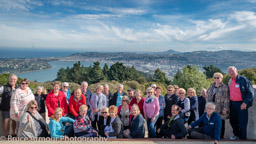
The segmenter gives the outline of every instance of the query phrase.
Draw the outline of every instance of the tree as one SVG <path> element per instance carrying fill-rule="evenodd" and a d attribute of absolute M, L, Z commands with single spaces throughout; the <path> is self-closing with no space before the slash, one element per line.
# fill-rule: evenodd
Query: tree
<path fill-rule="evenodd" d="M 126 77 L 125 76 L 125 72 L 126 68 L 123 64 L 123 63 L 116 62 L 116 63 L 111 66 L 108 72 L 108 76 L 109 80 L 115 80 L 120 82 L 124 81 Z"/>
<path fill-rule="evenodd" d="M 99 81 L 104 79 L 104 75 L 100 66 L 100 63 L 98 62 L 94 62 L 93 68 L 92 66 L 89 70 L 88 76 L 87 78 L 89 83 L 95 83 L 99 82 Z"/>
<path fill-rule="evenodd" d="M 102 70 L 103 73 L 107 80 L 109 68 L 107 64 L 105 63 Z"/>
<path fill-rule="evenodd" d="M 214 73 L 219 72 L 223 74 L 225 73 L 220 69 L 219 68 L 212 65 L 209 66 L 205 66 L 202 68 L 206 71 L 204 73 L 208 79 L 213 77 Z"/>
<path fill-rule="evenodd" d="M 210 84 L 210 81 L 207 80 L 205 75 L 198 70 L 200 69 L 194 66 L 187 65 L 182 68 L 182 71 L 178 71 L 174 77 L 174 84 L 178 85 L 181 88 L 187 89 L 190 88 L 194 88 L 196 90 L 197 94 L 200 94 L 202 88 L 208 88 Z"/>
<path fill-rule="evenodd" d="M 67 74 L 68 74 L 66 70 L 67 69 L 62 68 L 60 69 L 58 70 L 60 71 L 58 71 L 56 80 L 61 81 L 68 81 L 68 79 Z"/>
<path fill-rule="evenodd" d="M 153 77 L 153 81 L 162 83 L 166 83 L 168 81 L 165 76 L 165 72 L 164 74 L 159 68 L 155 70 Z"/>

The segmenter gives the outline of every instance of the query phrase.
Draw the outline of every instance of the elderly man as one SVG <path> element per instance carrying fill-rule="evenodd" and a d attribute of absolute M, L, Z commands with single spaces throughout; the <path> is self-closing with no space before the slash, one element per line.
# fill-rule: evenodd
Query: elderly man
<path fill-rule="evenodd" d="M 130 102 L 134 96 L 134 90 L 131 88 L 129 88 L 128 91 L 128 95 Z"/>
<path fill-rule="evenodd" d="M 109 91 L 109 85 L 108 84 L 104 84 L 103 88 L 104 87 L 103 93 L 106 97 L 107 103 L 107 107 L 108 107 L 111 105 L 109 104 L 113 97 L 112 93 Z"/>
<path fill-rule="evenodd" d="M 90 89 L 88 89 L 88 82 L 84 81 L 81 83 L 81 87 L 82 93 L 85 97 L 86 99 L 86 104 L 88 108 L 87 111 L 87 115 L 90 116 L 90 103 L 89 105 L 90 99 L 92 94 Z"/>
<path fill-rule="evenodd" d="M 204 113 L 206 101 L 207 90 L 203 88 L 201 91 L 201 96 L 198 97 L 198 105 L 199 113 L 199 117 Z"/>
<path fill-rule="evenodd" d="M 164 121 L 167 121 L 171 116 L 171 109 L 172 105 L 177 104 L 178 100 L 178 96 L 175 94 L 175 90 L 174 86 L 170 85 L 167 87 L 167 89 L 168 91 L 166 95 L 165 96 L 165 100 L 166 106 L 164 110 Z"/>
<path fill-rule="evenodd" d="M 70 116 L 73 120 L 74 119 L 79 115 L 79 109 L 81 105 L 86 105 L 86 99 L 84 95 L 82 93 L 80 88 L 79 88 L 75 90 L 74 95 L 71 96 L 69 102 L 69 106 Z M 89 103 L 88 101 L 87 103 Z"/>
<path fill-rule="evenodd" d="M 215 104 L 211 102 L 210 102 L 206 104 L 206 112 L 196 121 L 187 127 L 190 137 L 194 139 L 214 139 L 215 144 L 217 144 L 220 139 L 221 131 L 221 118 L 215 111 Z M 193 128 L 200 125 L 201 123 L 203 127 Z"/>
<path fill-rule="evenodd" d="M 229 139 L 247 139 L 247 134 L 248 114 L 248 109 L 252 104 L 252 103 L 254 96 L 254 90 L 252 86 L 250 81 L 246 78 L 238 74 L 236 67 L 232 66 L 231 65 L 228 69 L 229 74 L 231 78 L 229 81 L 230 97 L 230 123 L 233 129 L 234 136 Z"/>
<path fill-rule="evenodd" d="M 0 87 L 0 94 L 2 94 L 2 98 L 0 106 L 0 111 L 1 109 L 2 113 L 4 124 L 5 135 L 7 136 L 9 135 L 10 125 L 10 107 L 10 102 L 12 94 L 14 94 L 14 93 L 17 88 L 16 81 L 17 83 L 17 76 L 15 75 L 10 75 L 9 78 L 9 82 L 5 85 Z M 15 136 L 16 123 L 13 119 L 12 122 L 12 136 Z"/>
<path fill-rule="evenodd" d="M 161 127 L 157 129 L 157 133 L 159 133 L 159 135 L 157 136 L 161 137 L 163 136 L 167 138 L 176 139 L 180 139 L 186 136 L 187 132 L 185 127 L 184 124 L 183 114 L 181 112 L 180 114 L 180 109 L 178 105 L 172 105 L 172 109 L 171 111 L 172 115 L 170 119 L 164 123 Z"/>
<path fill-rule="evenodd" d="M 117 88 L 117 92 L 115 93 L 114 94 L 112 100 L 108 103 L 111 103 L 108 105 L 112 106 L 110 105 L 114 105 L 118 107 L 121 105 L 122 97 L 125 95 L 127 95 L 126 92 L 123 91 L 123 85 L 121 84 L 119 84 Z"/>

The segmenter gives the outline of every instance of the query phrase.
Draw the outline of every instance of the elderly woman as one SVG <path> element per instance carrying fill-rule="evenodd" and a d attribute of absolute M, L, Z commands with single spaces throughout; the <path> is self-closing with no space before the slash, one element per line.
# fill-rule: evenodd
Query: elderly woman
<path fill-rule="evenodd" d="M 115 106 L 113 105 L 109 107 L 109 111 L 111 119 L 110 121 L 110 125 L 105 127 L 105 134 L 107 137 L 108 138 L 123 138 L 122 131 L 123 133 L 123 125 L 120 119 L 117 114 L 118 110 L 119 109 Z"/>
<path fill-rule="evenodd" d="M 81 105 L 86 105 L 86 99 L 84 95 L 82 93 L 80 88 L 78 88 L 77 90 L 76 88 L 74 95 L 71 96 L 69 102 L 69 110 L 71 115 L 70 117 L 74 119 L 78 116 L 79 110 Z"/>
<path fill-rule="evenodd" d="M 124 128 L 124 130 L 128 129 L 130 126 L 130 121 L 131 117 L 130 114 L 131 106 L 129 105 L 130 101 L 129 103 L 129 98 L 128 96 L 124 96 L 122 99 L 122 106 L 121 104 L 118 108 L 118 115 L 120 118 L 123 124 Z"/>
<path fill-rule="evenodd" d="M 185 97 L 186 93 L 185 89 L 181 88 L 180 87 L 177 91 L 178 96 L 179 96 L 177 105 L 180 107 L 181 111 L 181 112 L 184 116 L 184 121 L 187 122 L 189 118 L 191 113 L 190 110 L 190 101 L 187 97 L 186 99 L 186 95 Z"/>
<path fill-rule="evenodd" d="M 87 114 L 87 109 L 89 108 L 85 105 L 81 105 L 79 109 L 79 114 L 78 116 L 75 120 L 74 124 L 73 128 L 74 126 L 74 133 L 76 137 L 97 137 L 97 131 L 93 129 L 92 124 L 91 126 L 91 122 Z"/>
<path fill-rule="evenodd" d="M 109 115 L 109 109 L 106 107 L 105 107 L 101 110 L 101 114 L 99 118 L 98 125 L 99 131 L 99 135 L 102 137 L 106 137 L 105 132 L 104 130 L 106 126 L 110 124 L 110 121 L 111 119 Z"/>
<path fill-rule="evenodd" d="M 30 138 L 39 137 L 47 137 L 48 135 L 48 131 L 47 124 L 45 121 L 38 112 L 37 110 L 38 106 L 36 101 L 34 100 L 32 100 L 28 103 L 27 108 L 27 112 L 24 113 L 21 118 L 20 121 L 18 133 L 18 137 L 26 137 Z"/>
<path fill-rule="evenodd" d="M 148 137 L 151 138 L 155 138 L 156 136 L 156 130 L 154 126 L 158 118 L 159 113 L 160 109 L 158 98 L 154 95 L 154 89 L 150 87 L 147 90 L 147 94 L 148 94 L 145 101 L 144 102 L 143 111 L 144 109 L 144 116 L 147 121 L 148 131 Z"/>
<path fill-rule="evenodd" d="M 102 85 L 98 85 L 96 89 L 96 93 L 93 93 L 90 100 L 91 117 L 93 129 L 94 127 L 96 130 L 96 124 L 98 120 L 100 115 L 100 111 L 105 107 L 106 107 L 107 103 L 106 96 L 102 93 L 103 89 L 103 86 Z"/>
<path fill-rule="evenodd" d="M 123 137 L 130 138 L 144 138 L 145 132 L 145 122 L 143 117 L 140 113 L 140 111 L 138 105 L 134 104 L 131 109 L 132 120 L 130 129 L 124 130 L 123 135 L 125 136 Z"/>
<path fill-rule="evenodd" d="M 208 104 L 208 102 L 212 102 L 216 105 L 216 109 L 215 112 L 216 112 L 221 116 L 222 120 L 221 138 L 224 138 L 225 128 L 225 121 L 228 117 L 229 107 L 229 89 L 227 85 L 222 82 L 223 78 L 223 76 L 221 73 L 217 72 L 218 73 L 214 73 L 214 81 L 210 86 L 207 91 L 207 93 L 206 100 Z"/>
<path fill-rule="evenodd" d="M 24 78 L 26 79 L 21 80 L 20 85 L 20 87 L 16 89 L 14 95 L 12 95 L 10 103 L 10 115 L 11 119 L 16 120 L 14 121 L 19 122 L 20 119 L 24 113 L 27 109 L 26 108 L 27 105 L 30 101 L 35 99 L 35 98 L 31 90 L 28 86 L 29 82 L 28 79 Z M 18 132 L 19 123 L 17 123 L 16 132 Z"/>
<path fill-rule="evenodd" d="M 199 119 L 198 104 L 198 100 L 195 89 L 194 88 L 190 88 L 187 90 L 189 101 L 190 99 L 190 110 L 191 114 L 188 121 L 188 124 L 190 124 L 194 121 L 198 120 Z"/>
<path fill-rule="evenodd" d="M 68 111 L 66 98 L 63 92 L 58 89 L 60 89 L 60 85 L 61 83 L 57 81 L 53 83 L 53 90 L 50 92 L 48 94 L 46 98 L 46 104 L 48 111 L 48 117 L 50 117 L 55 114 L 54 113 L 55 109 L 59 107 L 62 108 L 62 116 L 66 115 Z"/>
<path fill-rule="evenodd" d="M 63 92 L 66 98 L 67 102 L 68 105 L 69 103 L 69 101 L 71 94 L 68 88 L 69 87 L 69 83 L 67 82 L 63 82 L 62 84 L 62 88 L 59 90 Z"/>
<path fill-rule="evenodd" d="M 143 107 L 144 103 L 144 96 L 143 98 L 142 93 L 139 89 L 137 90 L 136 90 L 134 95 L 136 96 L 131 100 L 130 105 L 130 106 L 134 106 L 132 105 L 137 104 L 139 108 L 140 112 L 142 115 L 143 117 L 144 115 Z"/>
<path fill-rule="evenodd" d="M 35 98 L 36 102 L 37 100 L 38 107 L 38 111 L 39 113 L 43 118 L 45 121 L 45 111 L 46 113 L 45 107 L 45 103 L 46 97 L 47 95 L 43 93 L 43 88 L 42 86 L 38 86 L 37 89 L 36 93 L 34 94 Z"/>
<path fill-rule="evenodd" d="M 71 136 L 72 134 L 72 130 L 73 130 L 71 126 L 72 125 L 65 125 L 67 126 L 63 125 L 63 124 L 67 122 L 74 123 L 74 120 L 68 117 L 62 117 L 63 112 L 62 108 L 59 107 L 55 109 L 55 113 L 50 118 L 49 128 L 51 137 L 54 138 L 63 138 L 65 134 L 65 136 Z"/>

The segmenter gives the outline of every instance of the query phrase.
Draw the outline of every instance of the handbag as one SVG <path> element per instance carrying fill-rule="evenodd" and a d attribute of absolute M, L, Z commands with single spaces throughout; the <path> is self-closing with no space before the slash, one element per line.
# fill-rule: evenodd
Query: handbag
<path fill-rule="evenodd" d="M 49 134 L 47 130 L 46 129 L 46 125 L 45 127 L 44 123 L 37 119 L 28 111 L 27 111 L 33 119 L 37 121 L 39 123 L 42 130 L 41 134 L 37 137 L 49 137 Z"/>

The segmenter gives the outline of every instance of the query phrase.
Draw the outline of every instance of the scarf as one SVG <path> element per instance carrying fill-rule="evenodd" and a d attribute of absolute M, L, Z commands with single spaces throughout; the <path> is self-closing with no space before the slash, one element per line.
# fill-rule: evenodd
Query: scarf
<path fill-rule="evenodd" d="M 152 103 L 154 101 L 155 97 L 155 95 L 150 96 L 152 97 L 147 97 L 146 103 Z"/>
<path fill-rule="evenodd" d="M 174 117 L 172 115 L 167 125 L 168 127 L 169 128 L 172 121 L 173 121 Z"/>

